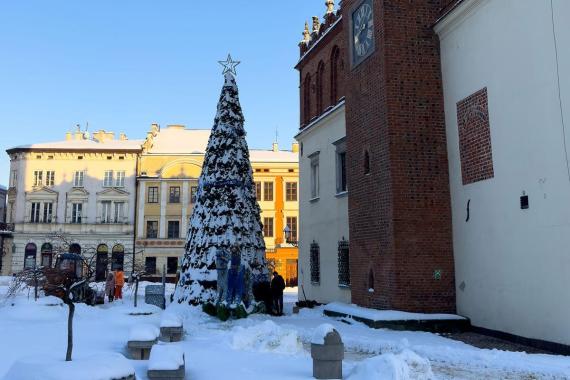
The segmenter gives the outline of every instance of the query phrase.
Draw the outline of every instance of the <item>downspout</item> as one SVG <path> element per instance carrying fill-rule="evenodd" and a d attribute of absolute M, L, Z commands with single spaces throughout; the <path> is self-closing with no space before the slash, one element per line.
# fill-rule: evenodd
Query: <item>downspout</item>
<path fill-rule="evenodd" d="M 139 161 L 140 153 L 137 153 L 135 167 L 136 167 L 135 176 L 135 199 L 134 206 L 135 208 L 134 213 L 133 228 L 134 226 L 133 233 L 133 240 L 132 251 L 133 249 L 132 258 L 132 267 L 131 278 L 135 272 L 136 248 L 136 241 L 138 221 L 138 193 L 139 184 L 138 180 L 139 166 Z M 136 294 L 135 297 L 136 299 Z"/>

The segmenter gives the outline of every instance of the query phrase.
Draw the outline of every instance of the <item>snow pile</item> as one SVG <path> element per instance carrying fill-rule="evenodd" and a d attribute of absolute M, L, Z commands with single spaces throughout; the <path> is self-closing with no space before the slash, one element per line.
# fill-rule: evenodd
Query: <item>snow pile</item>
<path fill-rule="evenodd" d="M 394 380 L 435 380 L 429 360 L 421 357 L 409 350 L 404 350 L 397 354 L 390 353 L 378 356 L 365 360 L 356 366 L 348 378 L 348 380 L 367 380 L 371 379 Z"/>
<path fill-rule="evenodd" d="M 104 380 L 124 378 L 135 374 L 135 370 L 128 360 L 123 356 L 117 353 L 104 353 L 76 359 L 70 362 L 66 362 L 59 358 L 42 355 L 24 358 L 17 360 L 6 374 L 3 380 L 74 380 L 78 379 L 87 380 Z"/>
<path fill-rule="evenodd" d="M 165 311 L 161 319 L 160 326 L 161 327 L 169 328 L 176 327 L 182 327 L 183 323 L 181 316 L 171 311 Z"/>
<path fill-rule="evenodd" d="M 414 313 L 391 310 L 382 310 L 370 309 L 353 305 L 346 304 L 338 302 L 334 302 L 327 304 L 324 308 L 325 311 L 329 311 L 374 321 L 389 321 L 412 320 L 461 320 L 466 318 L 453 314 L 432 314 Z"/>
<path fill-rule="evenodd" d="M 324 345 L 324 341 L 326 336 L 336 330 L 333 328 L 335 327 L 330 324 L 320 324 L 315 330 L 312 336 L 311 343 L 315 344 Z"/>
<path fill-rule="evenodd" d="M 232 340 L 231 347 L 237 350 L 245 350 L 265 352 L 273 352 L 283 354 L 296 354 L 303 351 L 302 344 L 296 331 L 292 330 L 284 329 L 268 319 L 267 320 L 262 323 L 245 328 L 241 327 L 237 327 L 232 330 Z"/>
<path fill-rule="evenodd" d="M 156 326 L 148 324 L 140 324 L 132 327 L 130 331 L 129 337 L 129 341 L 152 341 L 158 338 L 160 331 Z"/>
<path fill-rule="evenodd" d="M 170 345 L 154 345 L 151 350 L 149 361 L 148 370 L 176 370 L 180 368 L 184 363 L 184 357 L 182 349 L 178 346 Z"/>

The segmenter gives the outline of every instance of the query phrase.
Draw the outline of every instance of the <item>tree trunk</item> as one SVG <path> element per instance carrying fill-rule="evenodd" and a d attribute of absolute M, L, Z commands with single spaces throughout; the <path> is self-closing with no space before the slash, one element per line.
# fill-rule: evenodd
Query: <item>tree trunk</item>
<path fill-rule="evenodd" d="M 73 320 L 75 308 L 74 304 L 67 296 L 64 302 L 69 308 L 68 318 L 68 322 L 67 331 L 68 335 L 67 344 L 66 361 L 72 361 L 73 339 Z"/>

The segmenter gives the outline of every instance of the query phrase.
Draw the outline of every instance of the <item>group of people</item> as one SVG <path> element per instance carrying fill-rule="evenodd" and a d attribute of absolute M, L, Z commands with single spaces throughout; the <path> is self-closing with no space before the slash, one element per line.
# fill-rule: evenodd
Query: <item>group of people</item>
<path fill-rule="evenodd" d="M 114 299 L 122 299 L 122 289 L 124 285 L 125 281 L 124 276 L 124 272 L 120 270 L 116 270 L 113 272 L 112 270 L 107 276 L 105 287 L 105 294 L 108 298 L 108 302 L 113 302 Z"/>

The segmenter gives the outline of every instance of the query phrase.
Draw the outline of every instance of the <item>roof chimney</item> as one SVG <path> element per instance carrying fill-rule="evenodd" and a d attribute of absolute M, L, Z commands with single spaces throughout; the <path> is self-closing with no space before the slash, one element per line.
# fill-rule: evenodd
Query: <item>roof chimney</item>
<path fill-rule="evenodd" d="M 299 143 L 295 141 L 295 142 L 292 143 L 292 152 L 294 153 L 298 153 L 299 151 Z"/>
<path fill-rule="evenodd" d="M 277 142 L 274 142 L 272 146 L 272 148 L 273 152 L 277 152 L 279 151 L 278 144 Z"/>
<path fill-rule="evenodd" d="M 72 138 L 72 134 L 71 132 L 67 132 L 65 136 L 66 141 L 68 141 L 72 140 L 73 136 Z"/>
<path fill-rule="evenodd" d="M 122 141 L 128 140 L 127 135 L 124 133 L 120 133 L 119 138 Z"/>

